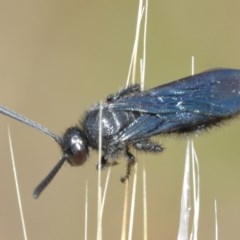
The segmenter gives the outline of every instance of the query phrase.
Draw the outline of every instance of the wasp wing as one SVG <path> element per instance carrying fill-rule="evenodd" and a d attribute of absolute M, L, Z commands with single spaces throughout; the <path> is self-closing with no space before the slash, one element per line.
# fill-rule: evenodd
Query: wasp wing
<path fill-rule="evenodd" d="M 133 94 L 129 96 L 123 97 L 113 102 L 109 103 L 108 108 L 121 111 L 130 111 L 140 113 L 139 118 L 122 132 L 120 138 L 121 141 L 131 141 L 148 138 L 156 134 L 177 132 L 178 133 L 197 130 L 216 124 L 221 120 L 232 117 L 240 112 L 240 70 L 228 69 L 216 69 L 181 79 L 149 90 Z"/>

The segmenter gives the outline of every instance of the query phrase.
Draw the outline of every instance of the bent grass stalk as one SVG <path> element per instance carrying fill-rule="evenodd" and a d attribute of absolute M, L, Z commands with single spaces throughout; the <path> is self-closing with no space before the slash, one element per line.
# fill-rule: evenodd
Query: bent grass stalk
<path fill-rule="evenodd" d="M 11 157 L 12 166 L 14 178 L 14 180 L 16 191 L 18 204 L 20 215 L 20 220 L 21 222 L 24 239 L 25 240 L 29 239 L 28 238 L 27 235 L 27 231 L 25 221 L 22 204 L 21 196 L 20 192 L 19 183 L 17 175 L 16 166 L 15 161 L 13 148 L 11 136 L 9 126 L 8 128 L 8 132 L 9 146 Z"/>

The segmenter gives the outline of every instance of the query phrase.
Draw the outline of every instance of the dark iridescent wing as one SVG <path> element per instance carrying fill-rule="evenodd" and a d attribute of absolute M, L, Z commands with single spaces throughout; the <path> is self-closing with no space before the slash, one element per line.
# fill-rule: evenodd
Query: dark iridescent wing
<path fill-rule="evenodd" d="M 109 104 L 109 108 L 121 111 L 130 111 L 143 113 L 139 119 L 123 131 L 121 138 L 122 141 L 132 141 L 136 140 L 142 136 L 149 137 L 157 134 L 166 133 L 192 131 L 217 123 L 219 121 L 233 116 L 240 112 L 240 70 L 228 69 L 216 69 L 181 79 L 161 86 L 129 96 L 121 98 Z"/>

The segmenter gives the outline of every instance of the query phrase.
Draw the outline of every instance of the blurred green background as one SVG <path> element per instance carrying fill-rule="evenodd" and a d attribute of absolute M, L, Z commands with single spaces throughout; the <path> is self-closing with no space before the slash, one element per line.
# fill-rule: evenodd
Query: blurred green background
<path fill-rule="evenodd" d="M 62 134 L 66 127 L 76 124 L 87 107 L 103 98 L 108 94 L 114 92 L 125 84 L 133 43 L 138 5 L 138 1 L 78 1 L 14 0 L 0 2 L 0 103 L 9 107 L 46 126 L 57 134 Z M 65 165 L 50 185 L 38 200 L 31 199 L 32 190 L 55 164 L 60 155 L 58 147 L 50 138 L 39 132 L 0 115 L 0 239 L 22 239 L 22 232 L 11 166 L 7 132 L 7 126 L 10 125 L 29 239 L 83 239 L 84 219 L 85 183 L 89 184 L 89 239 L 95 239 L 96 233 L 97 191 L 97 173 L 95 169 L 97 154 L 91 154 L 91 158 L 83 167 L 75 168 Z M 195 72 L 217 67 L 240 68 L 240 2 L 235 0 L 223 1 L 214 0 L 210 1 L 153 1 L 149 1 L 149 14 L 147 42 L 146 89 L 190 74 L 190 63 L 192 54 L 196 57 Z M 221 239 L 237 239 L 239 235 L 240 209 L 240 146 L 240 121 L 234 121 L 220 128 L 209 131 L 194 140 L 200 163 L 201 189 L 199 239 L 214 239 L 214 200 L 217 199 L 218 207 L 219 235 Z M 142 239 L 142 220 L 141 169 L 144 164 L 147 172 L 148 206 L 148 225 L 149 239 L 176 239 L 179 222 L 179 211 L 185 152 L 186 139 L 179 137 L 157 138 L 168 149 L 161 155 L 138 154 L 139 183 L 138 184 L 133 239 Z M 119 179 L 125 170 L 125 163 L 122 159 L 120 166 L 112 168 L 110 185 L 106 201 L 106 210 L 103 217 L 103 239 L 120 239 L 124 185 L 120 184 Z M 104 178 L 107 171 L 103 171 Z"/>

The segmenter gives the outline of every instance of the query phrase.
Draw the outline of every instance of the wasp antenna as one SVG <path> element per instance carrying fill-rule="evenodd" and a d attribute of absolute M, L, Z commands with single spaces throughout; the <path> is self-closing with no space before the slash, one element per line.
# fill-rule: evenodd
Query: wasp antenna
<path fill-rule="evenodd" d="M 67 159 L 66 155 L 65 157 L 64 155 L 59 161 L 49 173 L 39 184 L 35 189 L 33 193 L 33 198 L 38 198 L 41 193 L 48 185 L 52 180 L 57 173 L 59 171 L 63 164 Z"/>
<path fill-rule="evenodd" d="M 20 114 L 6 107 L 0 105 L 0 113 L 1 113 L 11 118 L 23 123 L 40 131 L 43 132 L 48 135 L 52 138 L 60 145 L 61 145 L 61 137 L 58 136 L 49 130 L 49 129 L 42 125 Z"/>

